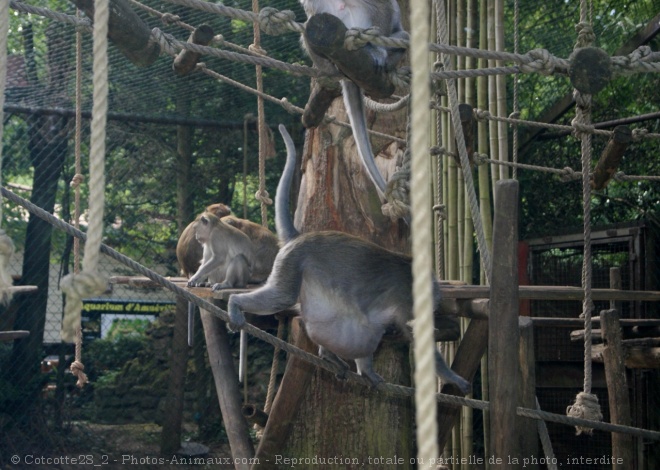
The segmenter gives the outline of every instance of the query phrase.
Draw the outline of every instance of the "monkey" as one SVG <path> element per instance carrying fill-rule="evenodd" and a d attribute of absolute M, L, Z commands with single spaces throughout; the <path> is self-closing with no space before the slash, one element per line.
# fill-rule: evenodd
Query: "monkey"
<path fill-rule="evenodd" d="M 181 274 L 188 278 L 194 274 L 199 268 L 203 256 L 202 247 L 195 238 L 195 228 L 198 221 L 202 214 L 199 214 L 195 220 L 186 226 L 179 238 L 176 248 L 176 254 Z M 220 203 L 215 203 L 206 207 L 206 212 L 212 213 L 219 218 L 227 216 L 231 214 L 230 208 L 224 204 Z"/>
<path fill-rule="evenodd" d="M 369 28 L 375 26 L 379 28 L 382 35 L 395 38 L 408 39 L 409 35 L 402 27 L 400 10 L 396 0 L 300 0 L 308 19 L 315 14 L 328 13 L 339 18 L 347 28 Z M 359 155 L 372 182 L 375 186 L 381 201 L 385 201 L 386 183 L 376 165 L 372 148 L 367 130 L 363 92 L 354 82 L 347 78 L 341 80 L 342 94 Z M 371 54 L 375 69 L 387 71 L 393 70 L 405 53 L 404 49 L 388 48 L 369 44 L 363 47 Z M 303 46 L 318 69 L 327 73 L 333 73 L 338 70 L 332 61 L 313 52 L 306 44 L 303 35 L 302 40 Z"/>
<path fill-rule="evenodd" d="M 277 238 L 268 228 L 248 220 L 229 215 L 221 218 L 222 221 L 236 228 L 247 235 L 254 247 L 254 263 L 250 280 L 250 284 L 259 284 L 265 282 L 271 271 L 275 257 L 279 249 L 279 243 Z"/>
<path fill-rule="evenodd" d="M 197 271 L 188 281 L 188 286 L 198 286 L 208 278 L 212 285 L 212 290 L 216 291 L 228 288 L 245 287 L 249 281 L 255 261 L 253 244 L 246 234 L 209 212 L 205 212 L 199 219 L 195 227 L 195 236 L 197 240 L 203 247 L 203 254 L 202 263 Z"/>
<path fill-rule="evenodd" d="M 284 126 L 280 124 L 279 129 L 287 147 L 287 160 L 277 188 L 275 208 L 276 231 L 283 245 L 277 255 L 271 274 L 263 286 L 251 292 L 230 295 L 228 302 L 229 328 L 234 331 L 240 329 L 246 322 L 243 312 L 266 315 L 288 308 L 300 300 L 300 314 L 308 335 L 319 347 L 319 356 L 346 368 L 345 359 L 355 360 L 358 374 L 365 376 L 375 387 L 384 380 L 373 369 L 373 356 L 388 325 L 396 324 L 410 341 L 412 335 L 407 325 L 412 315 L 412 259 L 408 256 L 393 252 L 356 236 L 336 231 L 298 233 L 288 212 L 289 193 L 296 160 L 294 144 Z M 470 384 L 449 368 L 436 349 L 436 372 L 446 382 L 453 383 L 464 393 L 468 393 Z M 439 284 L 434 280 L 434 294 L 435 306 L 440 302 Z"/>

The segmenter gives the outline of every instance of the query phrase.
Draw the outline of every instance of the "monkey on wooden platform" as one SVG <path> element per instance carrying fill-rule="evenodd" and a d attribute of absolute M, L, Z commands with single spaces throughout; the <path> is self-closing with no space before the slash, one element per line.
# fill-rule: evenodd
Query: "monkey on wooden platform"
<path fill-rule="evenodd" d="M 296 229 L 288 212 L 289 195 L 296 159 L 294 144 L 284 126 L 279 126 L 287 148 L 287 161 L 277 189 L 275 209 L 277 233 L 283 245 L 276 257 L 272 272 L 265 285 L 250 293 L 232 294 L 228 299 L 229 327 L 235 331 L 245 324 L 244 312 L 267 315 L 289 308 L 300 300 L 300 313 L 309 337 L 319 345 L 319 356 L 347 368 L 342 358 L 354 360 L 359 374 L 368 378 L 375 386 L 383 380 L 373 369 L 373 356 L 388 325 L 395 324 L 410 340 L 411 334 L 408 324 L 412 317 L 412 259 L 408 256 L 390 251 L 363 239 L 338 231 L 325 231 L 300 234 Z M 446 382 L 453 383 L 464 393 L 469 392 L 470 384 L 450 369 L 436 350 L 436 372 Z M 437 306 L 440 299 L 439 289 L 434 281 L 434 296 Z"/>
<path fill-rule="evenodd" d="M 196 219 L 186 226 L 178 240 L 176 250 L 176 254 L 180 270 L 183 275 L 188 278 L 194 274 L 199 268 L 203 254 L 202 246 L 195 238 L 195 228 L 198 221 L 202 214 L 199 214 Z M 230 208 L 224 204 L 220 203 L 215 203 L 206 207 L 206 212 L 212 213 L 219 218 L 227 216 L 231 213 Z"/>

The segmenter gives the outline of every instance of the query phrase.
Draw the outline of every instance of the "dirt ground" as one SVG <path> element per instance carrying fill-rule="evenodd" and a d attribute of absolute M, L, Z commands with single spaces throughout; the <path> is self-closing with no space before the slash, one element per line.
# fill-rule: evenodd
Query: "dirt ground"
<path fill-rule="evenodd" d="M 98 467 L 108 470 L 130 470 L 181 469 L 234 469 L 228 442 L 205 443 L 208 453 L 199 453 L 199 444 L 187 440 L 186 434 L 193 434 L 184 429 L 183 434 L 184 446 L 190 451 L 188 456 L 181 452 L 174 455 L 160 455 L 160 443 L 161 427 L 155 424 L 108 425 L 74 421 L 66 431 L 67 436 L 53 436 L 54 440 L 59 440 L 64 451 L 56 451 L 40 449 L 34 444 L 27 448 L 15 449 L 12 454 L 3 456 L 2 470 L 35 469 L 53 469 L 68 470 Z"/>

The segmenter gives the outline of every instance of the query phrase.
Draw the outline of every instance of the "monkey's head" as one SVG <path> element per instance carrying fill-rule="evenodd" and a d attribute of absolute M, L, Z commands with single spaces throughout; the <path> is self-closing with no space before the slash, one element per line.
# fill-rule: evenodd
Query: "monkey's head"
<path fill-rule="evenodd" d="M 221 218 L 231 214 L 231 209 L 227 205 L 220 203 L 216 203 L 210 205 L 206 207 L 205 211 L 211 213 L 217 217 Z"/>
<path fill-rule="evenodd" d="M 214 228 L 217 227 L 220 222 L 220 220 L 217 216 L 210 212 L 204 212 L 199 218 L 196 224 L 195 231 L 195 236 L 199 243 L 203 244 L 208 241 L 211 233 Z"/>

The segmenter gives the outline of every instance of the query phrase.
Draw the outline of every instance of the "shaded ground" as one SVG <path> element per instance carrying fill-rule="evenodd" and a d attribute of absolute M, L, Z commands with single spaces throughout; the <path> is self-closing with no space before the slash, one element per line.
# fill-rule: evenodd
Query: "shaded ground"
<path fill-rule="evenodd" d="M 228 460 L 231 456 L 229 446 L 226 442 L 203 443 L 209 448 L 209 453 L 195 456 L 175 455 L 159 455 L 161 427 L 155 424 L 108 425 L 83 422 L 74 422 L 62 432 L 37 438 L 25 435 L 17 429 L 7 430 L 2 437 L 4 441 L 3 454 L 0 461 L 2 469 L 53 469 L 70 470 L 84 468 L 102 468 L 108 470 L 130 469 L 134 470 L 177 469 L 234 469 L 234 465 Z M 187 433 L 184 429 L 184 442 Z M 49 449 L 63 449 L 54 451 Z"/>

